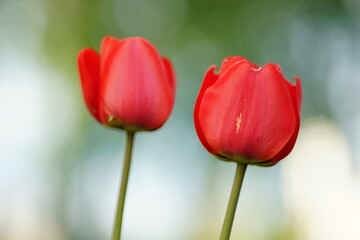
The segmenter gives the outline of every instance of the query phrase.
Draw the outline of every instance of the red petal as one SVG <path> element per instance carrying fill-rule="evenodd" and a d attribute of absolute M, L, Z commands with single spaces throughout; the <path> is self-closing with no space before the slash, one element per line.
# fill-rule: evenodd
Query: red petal
<path fill-rule="evenodd" d="M 202 99 L 199 109 L 199 117 L 205 138 L 212 148 L 214 152 L 241 158 L 243 157 L 260 160 L 265 160 L 269 159 L 279 152 L 289 140 L 293 133 L 295 128 L 295 116 L 290 94 L 281 74 L 273 64 L 269 64 L 256 71 L 248 61 L 241 61 L 234 64 L 221 76 L 217 82 L 207 89 Z"/>
<path fill-rule="evenodd" d="M 204 136 L 203 130 L 202 130 L 199 118 L 199 111 L 202 100 L 204 94 L 207 89 L 208 88 L 216 82 L 219 76 L 215 74 L 215 70 L 217 66 L 213 65 L 208 70 L 204 77 L 204 80 L 200 89 L 200 91 L 197 99 L 195 104 L 194 113 L 194 120 L 195 126 L 198 136 L 200 140 L 204 146 L 210 153 L 214 153 L 211 147 L 206 140 Z"/>
<path fill-rule="evenodd" d="M 164 71 L 163 61 L 154 46 L 143 38 L 138 37 L 134 38 L 129 38 L 122 40 L 118 47 L 109 55 L 104 67 L 103 78 L 103 82 L 101 88 L 102 95 L 108 114 L 121 122 L 126 126 L 134 125 L 138 128 L 143 128 L 147 130 L 159 128 L 165 121 L 171 112 L 174 100 L 174 95 L 169 90 L 167 75 Z"/>
<path fill-rule="evenodd" d="M 99 96 L 100 74 L 99 72 L 100 68 L 100 60 L 99 56 L 96 51 L 91 48 L 87 48 L 80 51 L 78 57 L 78 65 L 80 76 L 83 93 L 84 99 L 89 111 L 99 122 L 103 122 L 101 116 L 102 115 L 101 110 L 99 106 Z"/>
<path fill-rule="evenodd" d="M 102 39 L 100 50 L 102 59 L 103 58 L 107 58 L 109 53 L 110 52 L 118 45 L 120 41 L 116 38 L 111 36 L 107 36 Z"/>
<path fill-rule="evenodd" d="M 271 162 L 274 164 L 276 163 L 287 156 L 292 150 L 295 144 L 298 134 L 300 126 L 300 113 L 302 98 L 302 88 L 300 78 L 296 77 L 295 76 L 296 83 L 295 87 L 286 80 L 287 86 L 289 90 L 295 113 L 296 119 L 296 126 L 294 131 L 291 137 L 288 142 L 283 148 L 280 152 L 273 157 Z"/>
<path fill-rule="evenodd" d="M 126 38 L 121 41 L 114 37 L 110 36 L 105 36 L 107 37 L 104 37 L 101 43 L 100 51 L 101 59 L 101 73 L 103 73 L 104 69 L 105 64 L 106 66 L 106 61 L 107 61 L 111 53 L 118 47 L 119 47 L 120 43 L 127 39 Z"/>
<path fill-rule="evenodd" d="M 223 73 L 230 68 L 234 63 L 242 61 L 246 61 L 250 64 L 252 68 L 257 69 L 258 67 L 258 66 L 252 63 L 248 60 L 240 56 L 231 56 L 233 57 L 228 57 L 223 60 L 220 71 L 219 75 L 225 74 Z"/>

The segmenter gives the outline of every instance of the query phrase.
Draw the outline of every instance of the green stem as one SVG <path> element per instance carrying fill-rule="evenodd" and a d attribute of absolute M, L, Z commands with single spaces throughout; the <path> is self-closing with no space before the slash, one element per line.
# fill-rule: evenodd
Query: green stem
<path fill-rule="evenodd" d="M 132 151 L 134 139 L 134 132 L 127 132 L 127 140 L 125 153 L 124 158 L 124 162 L 122 176 L 120 190 L 118 200 L 115 223 L 114 226 L 113 235 L 112 239 L 115 240 L 120 240 L 121 235 L 122 223 L 126 193 L 127 186 L 130 169 Z"/>
<path fill-rule="evenodd" d="M 221 233 L 220 240 L 229 240 L 232 228 L 234 218 L 236 210 L 238 200 L 243 180 L 247 166 L 247 164 L 241 163 L 237 163 L 237 167 L 233 185 L 225 217 Z"/>

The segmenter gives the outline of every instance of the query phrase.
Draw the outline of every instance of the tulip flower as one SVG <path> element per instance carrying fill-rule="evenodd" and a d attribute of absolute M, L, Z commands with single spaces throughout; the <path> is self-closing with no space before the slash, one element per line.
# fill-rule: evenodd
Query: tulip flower
<path fill-rule="evenodd" d="M 238 167 L 231 198 L 226 216 L 221 239 L 228 239 L 230 232 L 237 201 L 247 164 L 252 164 L 262 166 L 271 166 L 287 156 L 293 148 L 298 134 L 300 123 L 300 113 L 302 93 L 300 78 L 295 77 L 296 85 L 291 84 L 283 75 L 279 65 L 271 63 L 259 67 L 248 60 L 239 56 L 225 58 L 218 74 L 214 73 L 216 66 L 211 66 L 205 75 L 194 109 L 194 122 L 199 139 L 207 150 L 221 160 L 236 162 Z"/>
<path fill-rule="evenodd" d="M 130 38 L 126 38 L 119 40 L 113 37 L 105 37 L 102 42 L 101 47 L 100 54 L 91 48 L 86 48 L 79 52 L 78 63 L 84 98 L 89 111 L 101 124 L 134 132 L 141 131 L 155 130 L 162 126 L 169 116 L 174 104 L 175 88 L 175 75 L 171 62 L 166 58 L 161 57 L 156 49 L 150 42 L 140 37 Z"/>
<path fill-rule="evenodd" d="M 122 129 L 127 131 L 127 141 L 124 159 L 124 164 L 113 234 L 113 240 L 117 240 L 121 238 L 122 219 L 124 208 L 127 185 L 130 168 L 131 158 L 135 132 L 140 131 L 150 131 L 160 128 L 168 118 L 173 107 L 175 94 L 175 74 L 171 63 L 167 58 L 161 57 L 156 48 L 148 41 L 140 37 L 130 38 L 126 38 L 119 40 L 113 37 L 105 37 L 102 42 L 99 54 L 91 48 L 86 48 L 80 51 L 78 58 L 78 65 L 83 93 L 86 105 L 89 111 L 98 122 L 106 126 Z"/>
<path fill-rule="evenodd" d="M 213 73 L 217 66 L 212 66 L 207 72 L 196 103 L 194 115 L 196 130 L 202 143 L 208 151 L 223 160 L 254 164 L 264 166 L 273 165 L 288 155 L 294 146 L 298 134 L 300 123 L 301 89 L 301 83 L 299 78 L 295 78 L 296 82 L 295 87 L 283 76 L 280 66 L 272 63 L 260 67 L 239 56 L 226 58 L 221 67 L 219 74 Z"/>

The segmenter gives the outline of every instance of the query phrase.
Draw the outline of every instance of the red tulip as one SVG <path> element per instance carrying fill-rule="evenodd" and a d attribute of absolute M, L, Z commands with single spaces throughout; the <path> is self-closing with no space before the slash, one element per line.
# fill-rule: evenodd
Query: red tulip
<path fill-rule="evenodd" d="M 292 150 L 298 135 L 300 123 L 300 113 L 302 93 L 300 78 L 295 77 L 296 85 L 292 85 L 283 75 L 279 65 L 270 63 L 260 68 L 245 58 L 237 56 L 226 58 L 223 62 L 219 74 L 213 73 L 217 66 L 211 66 L 206 74 L 195 105 L 194 116 L 196 130 L 200 140 L 208 151 L 223 160 L 266 166 L 271 166 L 287 156 Z"/>
<path fill-rule="evenodd" d="M 154 130 L 162 126 L 170 114 L 174 103 L 175 91 L 175 74 L 171 63 L 168 59 L 161 57 L 155 47 L 148 41 L 140 37 L 130 38 L 126 38 L 119 40 L 113 37 L 105 37 L 102 42 L 101 47 L 100 54 L 91 48 L 82 49 L 78 56 L 78 64 L 83 92 L 84 98 L 89 111 L 100 123 L 111 127 L 115 127 L 131 131 L 141 131 Z"/>

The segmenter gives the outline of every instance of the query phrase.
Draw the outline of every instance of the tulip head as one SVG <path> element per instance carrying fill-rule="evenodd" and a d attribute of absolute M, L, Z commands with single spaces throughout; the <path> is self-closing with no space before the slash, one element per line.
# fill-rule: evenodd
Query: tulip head
<path fill-rule="evenodd" d="M 300 123 L 300 113 L 302 93 L 300 79 L 296 77 L 296 85 L 292 85 L 283 75 L 279 65 L 270 63 L 260 67 L 241 57 L 237 56 L 224 59 L 218 74 L 214 73 L 216 66 L 211 66 L 205 75 L 195 106 L 194 113 L 195 127 L 200 140 L 206 149 L 215 156 L 223 160 L 266 166 L 271 166 L 287 156 L 292 150 L 298 135 Z"/>
<path fill-rule="evenodd" d="M 130 38 L 126 38 L 119 40 L 113 37 L 105 37 L 102 42 L 99 54 L 91 48 L 82 49 L 78 56 L 78 65 L 83 93 L 86 105 L 91 114 L 95 117 L 97 121 L 106 126 L 118 128 L 130 131 L 148 131 L 157 129 L 162 126 L 169 116 L 173 107 L 175 95 L 175 72 L 169 59 L 161 57 L 156 48 L 148 41 L 140 37 Z"/>

